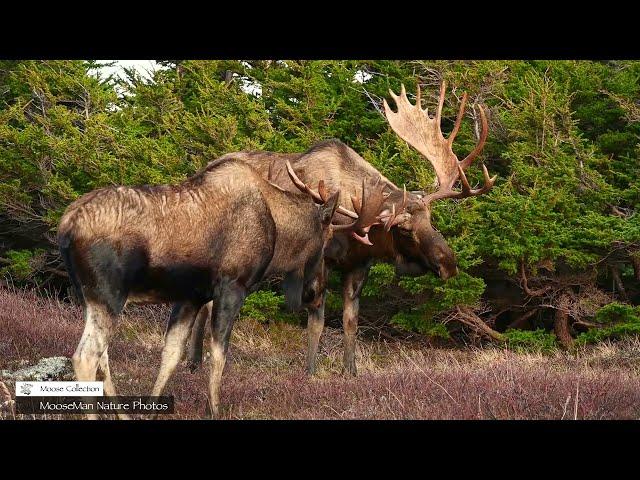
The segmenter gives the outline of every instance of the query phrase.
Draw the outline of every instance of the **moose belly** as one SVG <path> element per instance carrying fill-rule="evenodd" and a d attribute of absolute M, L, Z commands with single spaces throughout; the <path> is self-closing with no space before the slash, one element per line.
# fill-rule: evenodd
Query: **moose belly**
<path fill-rule="evenodd" d="M 139 272 L 131 285 L 127 301 L 137 303 L 170 303 L 180 301 L 207 301 L 211 299 L 213 294 L 214 279 L 210 269 L 203 266 L 184 264 L 175 264 L 156 267 L 148 267 Z"/>

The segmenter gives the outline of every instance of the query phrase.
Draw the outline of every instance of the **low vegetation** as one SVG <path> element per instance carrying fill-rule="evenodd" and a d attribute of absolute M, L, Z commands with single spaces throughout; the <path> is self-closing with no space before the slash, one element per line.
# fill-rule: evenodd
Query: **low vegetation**
<path fill-rule="evenodd" d="M 506 346 L 461 349 L 450 346 L 434 346 L 422 337 L 395 339 L 364 334 L 358 349 L 360 373 L 356 378 L 342 376 L 342 336 L 339 329 L 328 328 L 321 341 L 320 362 L 317 378 L 308 378 L 304 371 L 305 333 L 300 326 L 282 321 L 266 322 L 243 316 L 234 330 L 222 394 L 222 418 L 236 419 L 640 419 L 640 340 L 633 336 L 617 342 L 604 341 L 594 346 L 581 346 L 570 352 L 541 347 L 548 344 L 541 333 L 535 335 L 541 348 L 520 348 L 524 341 L 509 336 Z M 25 363 L 35 363 L 42 357 L 72 354 L 83 327 L 80 308 L 30 292 L 0 288 L 0 370 L 18 368 Z M 114 340 L 109 347 L 115 384 L 121 394 L 139 395 L 149 393 L 159 365 L 164 323 L 169 313 L 167 307 L 130 307 L 122 317 Z M 166 392 L 176 397 L 176 413 L 161 418 L 198 419 L 205 413 L 207 366 L 194 374 L 180 366 Z M 14 393 L 11 380 L 0 378 L 9 393 Z M 0 418 L 14 418 L 10 410 L 0 411 Z M 50 418 L 72 418 L 68 416 L 46 416 Z M 41 417 L 19 416 L 25 419 Z"/>

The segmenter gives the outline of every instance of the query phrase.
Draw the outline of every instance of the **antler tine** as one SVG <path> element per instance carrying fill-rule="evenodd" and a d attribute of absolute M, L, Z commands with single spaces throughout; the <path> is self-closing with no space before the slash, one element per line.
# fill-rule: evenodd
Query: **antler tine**
<path fill-rule="evenodd" d="M 351 198 L 350 196 L 353 206 L 353 207 L 356 213 L 359 214 L 361 210 L 361 201 L 359 197 L 357 196 L 351 195 Z"/>
<path fill-rule="evenodd" d="M 340 205 L 336 210 L 338 212 L 342 214 L 351 218 L 355 219 L 359 218 L 358 214 L 347 209 L 341 206 Z"/>
<path fill-rule="evenodd" d="M 462 185 L 461 197 L 466 196 L 474 196 L 479 195 L 486 192 L 490 190 L 494 184 L 497 178 L 497 174 L 490 178 L 486 167 L 483 163 L 482 165 L 484 181 L 484 185 L 480 188 L 476 189 L 471 189 L 466 176 L 460 166 L 460 177 Z"/>
<path fill-rule="evenodd" d="M 324 202 L 325 202 L 329 199 L 329 195 L 325 185 L 324 180 L 320 180 L 318 184 L 318 192 L 323 201 Z"/>
<path fill-rule="evenodd" d="M 458 171 L 461 184 L 461 190 L 457 191 L 453 190 L 453 184 L 444 189 L 439 190 L 425 197 L 424 202 L 428 204 L 435 200 L 445 198 L 463 198 L 480 195 L 489 191 L 493 186 L 497 178 L 497 174 L 490 178 L 486 166 L 482 164 L 484 184 L 481 188 L 476 189 L 472 189 L 469 183 L 465 173 L 460 164 L 458 164 Z"/>
<path fill-rule="evenodd" d="M 396 214 L 396 204 L 393 202 L 391 211 L 388 216 L 378 217 L 384 221 L 384 227 L 387 232 L 394 226 L 402 222 L 406 217 L 405 211 L 407 203 L 407 196 L 406 185 L 403 185 L 403 197 L 401 206 L 398 214 Z"/>
<path fill-rule="evenodd" d="M 485 183 L 484 187 L 482 188 L 483 192 L 480 193 L 483 193 L 491 189 L 495 183 L 496 180 L 498 175 L 497 174 L 492 177 L 489 177 L 489 173 L 487 168 L 485 164 L 483 163 L 482 165 L 484 181 Z"/>
<path fill-rule="evenodd" d="M 367 200 L 367 206 L 366 211 L 363 207 L 362 216 L 362 223 L 367 230 L 371 225 L 379 224 L 378 215 L 385 200 L 382 189 L 384 188 L 377 185 Z"/>
<path fill-rule="evenodd" d="M 315 192 L 301 180 L 299 178 L 295 173 L 289 161 L 286 161 L 286 165 L 287 171 L 292 181 L 298 189 L 311 196 L 315 202 L 320 204 L 324 203 L 322 197 L 316 192 Z"/>
<path fill-rule="evenodd" d="M 463 169 L 465 169 L 472 163 L 483 148 L 485 144 L 488 134 L 488 124 L 486 116 L 484 109 L 482 105 L 478 105 L 480 113 L 482 125 L 482 129 L 479 140 L 476 146 L 473 151 L 466 156 L 461 162 L 459 162 Z"/>
<path fill-rule="evenodd" d="M 384 224 L 385 231 L 389 232 L 391 228 L 396 217 L 396 211 L 395 204 L 396 203 L 392 204 L 392 209 L 391 213 L 387 219 Z"/>
<path fill-rule="evenodd" d="M 436 118 L 435 118 L 438 129 L 440 130 L 440 126 L 442 110 L 443 109 L 446 91 L 446 82 L 443 80 L 441 84 L 440 92 L 439 97 L 439 101 L 436 113 Z"/>
<path fill-rule="evenodd" d="M 324 201 L 319 193 L 315 192 L 298 177 L 295 173 L 289 161 L 286 161 L 286 168 L 290 178 L 296 187 L 304 193 L 310 195 L 315 202 L 323 205 Z M 358 214 L 347 209 L 339 205 L 336 210 L 336 211 L 351 218 L 355 219 L 359 218 Z M 319 188 L 325 189 L 324 182 L 322 182 L 322 188 L 319 184 Z"/>
<path fill-rule="evenodd" d="M 381 207 L 385 200 L 383 194 L 384 184 L 381 184 L 379 176 L 374 184 L 373 182 L 371 191 L 367 193 L 365 178 L 362 182 L 362 199 L 359 208 L 359 216 L 357 220 L 351 224 L 345 225 L 334 225 L 334 230 L 338 231 L 343 230 L 353 230 L 358 236 L 366 238 L 369 228 L 373 225 L 379 223 L 378 215 Z"/>
<path fill-rule="evenodd" d="M 454 127 L 448 138 L 448 142 L 449 146 L 452 146 L 454 140 L 458 132 L 462 122 L 464 114 L 467 98 L 467 94 L 468 93 L 464 92 Z"/>
<path fill-rule="evenodd" d="M 459 175 L 460 181 L 462 185 L 461 194 L 468 195 L 470 194 L 472 190 L 469 183 L 465 173 L 459 163 L 458 165 Z"/>

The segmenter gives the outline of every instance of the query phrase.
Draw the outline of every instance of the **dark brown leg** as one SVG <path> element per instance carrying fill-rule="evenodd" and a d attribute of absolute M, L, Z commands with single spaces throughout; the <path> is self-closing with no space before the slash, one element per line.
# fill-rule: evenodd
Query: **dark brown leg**
<path fill-rule="evenodd" d="M 191 331 L 190 343 L 188 348 L 187 359 L 187 368 L 193 373 L 199 369 L 202 363 L 203 342 L 206 324 L 211 314 L 213 302 L 211 301 L 202 307 L 198 313 Z"/>
<path fill-rule="evenodd" d="M 355 376 L 357 372 L 355 358 L 356 337 L 357 333 L 360 294 L 363 286 L 367 279 L 369 268 L 368 267 L 359 269 L 346 273 L 343 282 L 343 302 L 344 306 L 343 315 L 344 343 L 344 356 L 343 360 L 344 364 L 345 372 Z"/>
<path fill-rule="evenodd" d="M 215 316 L 211 319 L 211 367 L 209 383 L 209 413 L 212 418 L 217 418 L 220 411 L 220 394 L 221 382 L 233 324 L 246 297 L 247 293 L 246 289 L 235 281 L 232 281 L 222 287 L 220 295 L 216 302 Z"/>
<path fill-rule="evenodd" d="M 326 290 L 322 295 L 322 299 L 319 308 L 315 309 L 309 308 L 307 329 L 308 341 L 308 345 L 306 362 L 307 366 L 307 373 L 311 375 L 315 374 L 316 368 L 316 360 L 319 342 L 324 326 L 324 311 L 326 295 Z"/>
<path fill-rule="evenodd" d="M 152 391 L 151 396 L 161 396 L 166 384 L 174 372 L 177 365 L 181 361 L 188 336 L 191 330 L 200 306 L 189 303 L 175 304 L 165 333 L 164 344 L 161 357 L 161 363 L 156 381 Z"/>

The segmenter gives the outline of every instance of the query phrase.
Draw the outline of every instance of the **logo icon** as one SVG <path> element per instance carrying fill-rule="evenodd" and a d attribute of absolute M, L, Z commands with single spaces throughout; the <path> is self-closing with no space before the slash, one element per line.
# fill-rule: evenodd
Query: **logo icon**
<path fill-rule="evenodd" d="M 31 393 L 31 388 L 34 386 L 28 383 L 26 383 L 20 385 L 20 393 L 24 395 L 30 395 Z"/>

